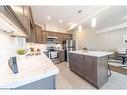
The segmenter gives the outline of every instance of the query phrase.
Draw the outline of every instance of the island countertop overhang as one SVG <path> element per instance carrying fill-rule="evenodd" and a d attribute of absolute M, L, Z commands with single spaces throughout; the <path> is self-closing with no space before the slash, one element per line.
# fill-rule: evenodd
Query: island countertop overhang
<path fill-rule="evenodd" d="M 113 54 L 113 52 L 101 51 L 85 51 L 81 50 L 78 50 L 74 51 L 68 51 L 68 53 L 72 53 L 77 54 L 91 56 L 96 57 L 100 57 L 107 56 Z"/>

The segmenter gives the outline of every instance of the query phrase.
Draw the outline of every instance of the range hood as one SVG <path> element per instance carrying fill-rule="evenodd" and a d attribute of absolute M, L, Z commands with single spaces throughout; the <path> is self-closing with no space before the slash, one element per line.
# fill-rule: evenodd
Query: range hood
<path fill-rule="evenodd" d="M 8 32 L 11 36 L 16 37 L 27 37 L 27 35 L 13 23 L 12 24 L 12 20 L 11 22 L 1 11 L 0 16 L 0 30 L 5 31 L 3 32 Z"/>

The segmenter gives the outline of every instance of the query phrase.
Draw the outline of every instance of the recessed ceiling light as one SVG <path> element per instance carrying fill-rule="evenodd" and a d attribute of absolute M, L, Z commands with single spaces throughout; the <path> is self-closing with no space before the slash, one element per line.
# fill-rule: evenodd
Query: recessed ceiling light
<path fill-rule="evenodd" d="M 51 17 L 49 16 L 47 16 L 47 19 L 51 19 Z"/>
<path fill-rule="evenodd" d="M 58 21 L 61 23 L 64 21 L 61 19 Z"/>

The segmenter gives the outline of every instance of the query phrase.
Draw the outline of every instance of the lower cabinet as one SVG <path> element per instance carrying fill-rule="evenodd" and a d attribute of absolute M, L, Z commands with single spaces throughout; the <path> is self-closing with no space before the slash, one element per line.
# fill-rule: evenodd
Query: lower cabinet
<path fill-rule="evenodd" d="M 83 56 L 81 55 L 73 54 L 69 54 L 69 68 L 73 71 L 81 76 L 83 75 L 83 71 L 84 65 L 83 67 L 83 62 L 82 59 L 83 61 Z"/>
<path fill-rule="evenodd" d="M 14 88 L 18 90 L 19 89 L 30 89 L 28 90 L 33 89 L 55 89 L 56 88 L 55 75 L 52 76 L 38 80 L 39 81 L 32 82 L 22 86 L 16 88 Z"/>
<path fill-rule="evenodd" d="M 107 56 L 100 57 L 96 57 L 84 55 L 79 54 L 69 53 L 69 66 L 70 70 L 74 72 L 79 75 L 90 83 L 97 88 L 99 88 L 103 86 L 106 81 L 107 83 L 108 79 L 108 70 L 107 66 L 108 58 Z"/>
<path fill-rule="evenodd" d="M 90 82 L 94 84 L 97 84 L 97 64 L 96 60 L 97 62 L 96 57 L 86 56 L 84 56 L 84 60 L 82 60 L 84 65 L 83 64 L 84 67 L 83 74 L 82 74 L 84 78 L 88 80 Z"/>
<path fill-rule="evenodd" d="M 59 51 L 59 54 L 60 62 L 64 62 L 65 60 L 65 51 Z"/>

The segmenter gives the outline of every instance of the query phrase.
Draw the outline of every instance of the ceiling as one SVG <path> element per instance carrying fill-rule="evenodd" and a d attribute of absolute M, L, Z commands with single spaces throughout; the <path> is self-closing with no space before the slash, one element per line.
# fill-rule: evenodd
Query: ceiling
<path fill-rule="evenodd" d="M 108 29 L 108 31 L 110 27 L 110 30 L 114 29 L 114 30 L 122 27 L 118 27 L 121 25 L 124 25 L 123 28 L 127 27 L 127 22 L 126 24 L 127 20 L 127 6 L 111 6 L 111 7 L 106 10 L 105 10 L 99 14 L 97 15 L 96 16 L 96 23 L 97 23 L 95 28 L 92 30 L 99 32 L 97 31 L 103 32 L 103 30 Z M 91 30 L 92 29 L 91 26 L 91 19 L 89 19 L 89 20 L 83 23 L 82 22 L 83 27 L 87 30 Z M 117 27 L 113 28 L 114 26 L 118 26 Z"/>
<path fill-rule="evenodd" d="M 76 28 L 79 25 L 83 25 L 83 28 L 87 29 L 85 30 L 90 30 L 92 29 L 96 31 L 100 31 L 113 26 L 123 24 L 127 22 L 127 6 L 111 6 L 107 7 L 103 6 L 33 6 L 31 7 L 32 9 L 33 17 L 36 24 L 44 25 L 46 24 L 61 25 L 59 24 L 63 25 L 63 27 L 67 29 L 68 28 L 72 26 L 74 24 L 78 24 L 72 28 Z M 95 16 L 96 18 L 97 23 L 95 29 L 91 28 L 91 17 L 92 17 Z M 60 18 L 61 19 L 63 20 L 63 23 L 59 23 Z M 49 21 L 47 18 L 47 16 L 50 16 L 51 18 Z M 80 13 L 77 12 L 80 10 L 82 10 L 82 12 Z M 69 23 L 74 23 L 71 25 L 69 25 Z M 127 27 L 127 25 L 124 25 L 124 27 Z"/>
<path fill-rule="evenodd" d="M 64 26 L 63 27 L 67 28 L 69 26 L 69 22 L 70 24 L 73 23 L 82 16 L 86 14 L 88 10 L 93 9 L 91 8 L 95 8 L 91 6 L 31 6 L 33 16 L 34 20 L 35 23 L 38 24 L 43 25 L 47 24 L 58 25 L 60 24 Z M 49 21 L 47 18 L 47 16 L 50 16 L 51 18 Z M 60 18 L 61 19 L 64 21 L 61 23 L 59 23 Z M 82 10 L 82 12 L 80 13 L 77 12 L 80 10 Z"/>

